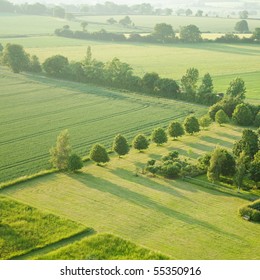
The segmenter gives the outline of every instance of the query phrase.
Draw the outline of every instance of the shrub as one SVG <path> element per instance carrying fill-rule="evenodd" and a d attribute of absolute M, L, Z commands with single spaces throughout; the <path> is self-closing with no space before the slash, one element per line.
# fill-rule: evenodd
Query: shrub
<path fill-rule="evenodd" d="M 107 152 L 104 146 L 103 146 L 99 144 L 95 144 L 92 148 L 90 152 L 90 159 L 94 161 L 99 164 L 100 163 L 105 163 L 110 161 L 108 160 L 110 160 Z"/>
<path fill-rule="evenodd" d="M 227 115 L 224 111 L 225 110 L 221 109 L 218 111 L 217 112 L 215 116 L 215 121 L 220 125 L 224 123 L 228 123 L 229 119 Z"/>
<path fill-rule="evenodd" d="M 126 155 L 129 151 L 129 146 L 127 141 L 125 137 L 119 134 L 115 137 L 113 144 L 112 149 L 113 147 L 113 149 L 119 156 L 119 157 L 123 155 Z"/>
<path fill-rule="evenodd" d="M 250 108 L 245 104 L 241 104 L 237 105 L 232 115 L 232 117 L 233 121 L 239 125 L 246 126 L 251 125 L 253 122 L 253 114 Z"/>
<path fill-rule="evenodd" d="M 81 156 L 80 158 L 77 154 L 73 154 L 69 156 L 68 163 L 68 170 L 74 172 L 82 168 L 83 166 L 83 162 L 81 158 Z"/>
<path fill-rule="evenodd" d="M 256 116 L 254 122 L 254 126 L 259 127 L 260 127 L 260 111 L 259 111 Z"/>
<path fill-rule="evenodd" d="M 240 215 L 243 216 L 248 216 L 249 218 L 249 220 L 256 222 L 260 222 L 260 199 L 253 203 L 243 207 L 239 210 Z"/>
<path fill-rule="evenodd" d="M 176 138 L 181 136 L 184 135 L 184 130 L 182 125 L 181 124 L 181 123 L 173 121 L 174 122 L 171 122 L 168 128 L 168 132 L 170 136 L 176 139 Z"/>
<path fill-rule="evenodd" d="M 156 143 L 158 145 L 162 144 L 167 142 L 167 136 L 165 132 L 162 128 L 156 128 L 152 133 L 151 137 L 152 141 Z"/>
<path fill-rule="evenodd" d="M 138 134 L 134 139 L 132 144 L 133 144 L 134 149 L 136 149 L 140 151 L 148 148 L 149 144 L 149 143 L 146 137 L 142 134 Z"/>

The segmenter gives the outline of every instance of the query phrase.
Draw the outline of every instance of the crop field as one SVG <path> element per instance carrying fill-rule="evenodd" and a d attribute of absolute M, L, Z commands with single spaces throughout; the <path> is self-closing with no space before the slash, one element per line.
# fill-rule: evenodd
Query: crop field
<path fill-rule="evenodd" d="M 136 169 L 140 170 L 148 159 L 157 159 L 174 149 L 191 158 L 197 158 L 200 154 L 213 149 L 217 145 L 222 145 L 231 149 L 233 141 L 240 137 L 242 129 L 228 125 L 221 127 L 214 126 L 208 131 L 201 131 L 197 136 L 185 136 L 177 141 L 170 141 L 162 146 L 152 145 L 145 153 L 132 152 L 123 158 L 112 157 L 111 161 L 103 168 L 89 163 L 83 168 L 82 173 L 75 174 L 53 174 L 1 190 L 1 194 L 21 201 L 39 209 L 52 212 L 95 229 L 99 233 L 108 233 L 119 236 L 137 244 L 158 252 L 173 259 L 260 259 L 260 243 L 259 239 L 260 229 L 258 224 L 250 223 L 238 216 L 238 209 L 248 203 L 243 194 L 239 195 L 234 191 L 220 191 L 213 187 L 202 187 L 195 184 L 180 180 L 167 180 L 140 174 L 136 177 Z M 54 256 L 66 256 L 66 247 L 60 251 L 54 252 Z"/>
<path fill-rule="evenodd" d="M 1 87 L 0 100 L 1 133 L 0 140 L 0 153 L 1 157 L 0 174 L 1 182 L 45 169 L 49 167 L 49 150 L 55 143 L 57 135 L 64 129 L 69 129 L 73 150 L 83 156 L 88 154 L 91 146 L 99 142 L 110 148 L 114 137 L 117 133 L 122 133 L 131 141 L 138 132 L 150 133 L 154 127 L 168 125 L 170 121 L 177 119 L 181 121 L 188 115 L 190 110 L 194 110 L 199 117 L 206 112 L 206 107 L 168 100 L 145 97 L 132 93 L 126 94 L 103 88 L 51 79 L 30 75 L 16 75 L 2 69 L 0 79 Z"/>
<path fill-rule="evenodd" d="M 1 219 L 0 232 L 0 259 L 9 259 L 13 257 L 27 253 L 34 249 L 43 247 L 51 243 L 57 242 L 65 238 L 68 238 L 87 230 L 85 227 L 75 222 L 55 216 L 51 214 L 40 211 L 27 205 L 22 204 L 13 200 L 0 196 L 0 215 Z"/>

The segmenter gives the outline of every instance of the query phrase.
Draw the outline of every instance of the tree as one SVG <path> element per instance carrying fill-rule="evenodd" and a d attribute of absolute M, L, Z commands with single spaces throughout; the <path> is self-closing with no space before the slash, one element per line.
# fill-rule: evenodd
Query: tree
<path fill-rule="evenodd" d="M 187 26 L 181 27 L 180 32 L 180 39 L 185 42 L 190 43 L 196 43 L 202 41 L 201 33 L 198 27 L 194 25 L 189 25 Z"/>
<path fill-rule="evenodd" d="M 110 160 L 107 152 L 104 146 L 103 146 L 99 144 L 95 144 L 92 148 L 90 152 L 90 159 L 96 162 L 97 164 L 109 162 L 109 160 Z"/>
<path fill-rule="evenodd" d="M 210 74 L 208 73 L 206 73 L 203 78 L 202 81 L 202 83 L 200 87 L 199 88 L 199 93 L 205 94 L 206 93 L 212 93 L 214 88 L 213 83 L 213 81 Z"/>
<path fill-rule="evenodd" d="M 253 124 L 254 119 L 253 114 L 251 110 L 247 105 L 242 103 L 242 104 L 237 105 L 233 113 L 232 117 L 233 121 L 239 125 L 246 126 Z"/>
<path fill-rule="evenodd" d="M 4 48 L 2 44 L 0 42 L 0 52 L 1 54 Z"/>
<path fill-rule="evenodd" d="M 197 17 L 202 17 L 203 15 L 203 11 L 202 10 L 198 10 L 195 15 Z"/>
<path fill-rule="evenodd" d="M 182 124 L 178 122 L 173 121 L 173 122 L 170 123 L 168 128 L 168 132 L 170 136 L 176 139 L 181 136 L 184 135 L 184 130 Z"/>
<path fill-rule="evenodd" d="M 73 154 L 69 156 L 68 161 L 68 170 L 74 172 L 81 169 L 83 166 L 83 162 L 81 158 L 81 156 L 80 158 L 77 154 Z"/>
<path fill-rule="evenodd" d="M 221 149 L 220 148 L 216 148 L 212 153 L 211 155 L 209 167 L 207 173 L 207 177 L 209 181 L 214 182 L 218 181 L 220 180 L 221 170 L 221 166 L 224 160 L 225 155 L 223 154 Z"/>
<path fill-rule="evenodd" d="M 36 73 L 40 73 L 42 70 L 41 65 L 37 56 L 35 55 L 34 55 L 30 58 L 28 70 L 31 72 Z"/>
<path fill-rule="evenodd" d="M 250 167 L 249 171 L 250 175 L 250 179 L 252 179 L 256 184 L 257 186 L 260 181 L 260 151 L 259 151 L 255 154 L 254 159 L 251 164 Z"/>
<path fill-rule="evenodd" d="M 111 24 L 112 25 L 118 22 L 113 18 L 109 18 L 107 21 L 107 23 Z"/>
<path fill-rule="evenodd" d="M 209 115 L 205 115 L 203 116 L 199 119 L 199 123 L 202 128 L 204 129 L 208 127 L 209 127 L 212 122 L 211 117 L 210 119 Z"/>
<path fill-rule="evenodd" d="M 68 130 L 63 130 L 58 136 L 56 142 L 56 146 L 50 149 L 51 158 L 50 161 L 52 163 L 53 167 L 57 168 L 59 170 L 65 170 L 68 168 L 68 164 L 69 158 L 71 151 L 71 147 L 69 141 L 69 134 Z"/>
<path fill-rule="evenodd" d="M 248 11 L 244 10 L 242 11 L 240 11 L 239 14 L 240 18 L 243 19 L 247 19 L 248 17 Z"/>
<path fill-rule="evenodd" d="M 149 143 L 146 137 L 142 134 L 138 134 L 134 139 L 132 144 L 134 148 L 135 149 L 139 150 L 139 151 L 147 149 L 149 145 Z"/>
<path fill-rule="evenodd" d="M 0 0 L 0 11 L 3 13 L 8 13 L 12 12 L 10 13 L 14 12 L 14 7 L 13 3 L 8 2 L 10 1 Z"/>
<path fill-rule="evenodd" d="M 132 21 L 129 16 L 125 16 L 123 19 L 119 20 L 119 24 L 120 24 L 124 26 L 128 26 L 132 24 Z"/>
<path fill-rule="evenodd" d="M 217 147 L 211 154 L 210 163 L 207 174 L 208 178 L 208 180 L 213 182 L 221 180 L 220 179 L 220 175 L 227 176 L 232 176 L 235 174 L 235 170 L 236 164 L 234 157 L 226 150 L 222 148 Z"/>
<path fill-rule="evenodd" d="M 215 121 L 220 125 L 222 125 L 224 123 L 228 123 L 229 121 L 229 119 L 227 115 L 224 111 L 225 110 L 221 109 L 218 111 L 217 112 L 215 116 Z"/>
<path fill-rule="evenodd" d="M 63 9 L 63 8 L 59 6 L 55 6 L 53 9 L 53 16 L 55 17 L 64 18 L 65 16 L 65 9 Z"/>
<path fill-rule="evenodd" d="M 187 16 L 191 16 L 193 13 L 191 9 L 187 9 L 185 12 L 186 17 Z"/>
<path fill-rule="evenodd" d="M 119 156 L 119 157 L 123 155 L 126 155 L 129 151 L 129 145 L 125 137 L 120 134 L 118 134 L 115 138 L 113 143 L 112 148 Z"/>
<path fill-rule="evenodd" d="M 239 100 L 244 100 L 245 98 L 245 94 L 246 90 L 245 83 L 241 78 L 238 77 L 236 78 L 230 82 L 230 84 L 226 92 L 227 95 L 231 97 L 241 99 Z"/>
<path fill-rule="evenodd" d="M 81 24 L 81 26 L 84 32 L 86 31 L 86 27 L 88 26 L 88 22 L 86 21 L 82 21 Z"/>
<path fill-rule="evenodd" d="M 157 128 L 153 130 L 151 137 L 152 141 L 154 142 L 158 145 L 165 143 L 167 143 L 167 140 L 168 142 L 166 131 L 165 133 L 164 129 L 160 128 Z"/>
<path fill-rule="evenodd" d="M 235 30 L 236 31 L 240 33 L 245 33 L 249 32 L 249 29 L 248 24 L 246 20 L 242 20 L 238 22 L 237 22 L 234 28 Z"/>
<path fill-rule="evenodd" d="M 260 127 L 260 110 L 256 115 L 255 117 L 254 124 L 255 127 Z"/>
<path fill-rule="evenodd" d="M 259 149 L 258 144 L 258 136 L 253 130 L 249 129 L 244 129 L 242 133 L 242 137 L 241 140 L 235 142 L 232 150 L 234 154 L 238 157 L 242 151 L 244 151 L 246 155 L 253 159 L 255 154 L 257 153 Z"/>
<path fill-rule="evenodd" d="M 186 132 L 190 134 L 192 134 L 200 131 L 199 123 L 197 118 L 194 116 L 188 116 L 184 121 L 184 127 Z"/>
<path fill-rule="evenodd" d="M 194 68 L 190 68 L 188 69 L 187 69 L 186 73 L 181 79 L 181 83 L 182 87 L 186 94 L 189 99 L 189 100 L 193 100 L 195 97 L 197 86 L 197 82 L 199 77 L 199 73 L 198 69 Z"/>
<path fill-rule="evenodd" d="M 52 76 L 60 76 L 65 68 L 69 63 L 67 58 L 61 55 L 55 55 L 46 59 L 43 64 L 43 68 L 47 74 L 51 75 Z"/>
<path fill-rule="evenodd" d="M 177 97 L 179 93 L 179 86 L 175 80 L 167 78 L 161 78 L 157 79 L 154 85 L 154 90 L 157 94 L 161 96 L 172 97 Z"/>
<path fill-rule="evenodd" d="M 7 43 L 5 47 L 3 53 L 3 63 L 7 65 L 11 68 L 14 73 L 19 73 L 19 72 L 27 70 L 29 65 L 29 55 L 26 53 L 21 45 Z"/>
<path fill-rule="evenodd" d="M 260 39 L 260 27 L 255 28 L 255 31 L 253 33 L 252 38 L 255 40 L 259 41 Z"/>
<path fill-rule="evenodd" d="M 171 25 L 164 23 L 160 23 L 155 25 L 153 35 L 154 37 L 159 39 L 162 42 L 164 42 L 170 39 L 170 40 L 175 38 L 175 33 Z"/>
<path fill-rule="evenodd" d="M 243 185 L 243 181 L 247 173 L 247 167 L 249 159 L 246 155 L 245 152 L 241 152 L 239 156 L 236 161 L 236 170 L 234 178 L 234 182 L 238 189 L 238 192 Z"/>
<path fill-rule="evenodd" d="M 160 79 L 158 74 L 154 72 L 150 73 L 147 73 L 143 76 L 142 80 L 142 84 L 144 88 L 144 90 L 150 92 L 150 91 L 154 92 L 156 82 Z"/>

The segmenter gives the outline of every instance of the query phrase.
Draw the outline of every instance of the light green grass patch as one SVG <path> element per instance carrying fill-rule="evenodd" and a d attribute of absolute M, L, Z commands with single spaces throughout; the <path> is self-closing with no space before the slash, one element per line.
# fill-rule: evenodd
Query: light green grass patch
<path fill-rule="evenodd" d="M 30 206 L 22 204 L 13 200 L 6 198 L 0 196 L 0 259 L 8 259 L 28 252 L 36 248 L 40 248 L 45 246 L 76 234 L 85 229 L 86 228 L 75 222 L 55 216 L 52 214 L 42 212 Z"/>
<path fill-rule="evenodd" d="M 94 236 L 87 238 L 45 255 L 40 256 L 36 259 L 51 260 L 157 260 L 167 259 L 169 258 L 159 253 L 153 252 L 146 248 L 143 248 L 123 239 L 119 237 L 114 236 L 110 234 L 99 234 Z"/>
<path fill-rule="evenodd" d="M 199 186 L 180 180 L 168 180 L 140 174 L 147 160 L 152 158 L 157 159 L 175 149 L 184 154 L 190 154 L 191 158 L 195 158 L 204 152 L 212 150 L 218 144 L 231 148 L 233 141 L 239 138 L 242 130 L 228 125 L 224 127 L 213 126 L 212 130 L 200 132 L 199 136 L 186 136 L 177 141 L 171 141 L 160 147 L 153 144 L 146 152 L 142 153 L 132 150 L 130 154 L 120 159 L 115 157 L 103 168 L 90 163 L 85 166 L 82 173 L 73 175 L 69 174 L 53 174 L 39 179 L 2 190 L 2 194 L 18 199 L 41 209 L 47 210 L 92 227 L 101 233 L 109 233 L 114 234 L 137 244 L 170 256 L 171 259 L 259 259 L 260 255 L 259 237 L 260 231 L 259 225 L 247 222 L 238 215 L 238 209 L 245 204 L 246 200 L 235 195 Z M 192 153 L 187 152 L 191 149 Z"/>

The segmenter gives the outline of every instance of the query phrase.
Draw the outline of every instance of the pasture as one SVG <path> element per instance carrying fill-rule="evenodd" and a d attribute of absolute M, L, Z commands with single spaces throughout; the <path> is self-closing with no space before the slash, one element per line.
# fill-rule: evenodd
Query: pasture
<path fill-rule="evenodd" d="M 181 121 L 188 115 L 192 108 L 198 117 L 206 112 L 206 107 L 176 101 L 143 96 L 132 93 L 126 93 L 94 86 L 51 79 L 45 77 L 23 74 L 13 74 L 3 69 L 0 76 L 1 90 L 0 96 L 1 100 L 0 107 L 1 126 L 0 147 L 1 162 L 0 167 L 0 182 L 34 173 L 49 167 L 49 150 L 55 143 L 57 135 L 64 129 L 69 129 L 73 150 L 83 156 L 87 156 L 92 145 L 100 142 L 110 149 L 114 136 L 119 133 L 123 134 L 131 141 L 138 132 L 150 134 L 154 127 L 165 126 L 174 119 Z"/>
<path fill-rule="evenodd" d="M 167 180 L 140 174 L 136 175 L 136 170 L 140 171 L 148 159 L 156 159 L 174 149 L 178 150 L 182 154 L 194 159 L 204 152 L 212 150 L 218 144 L 231 148 L 233 141 L 241 136 L 241 129 L 233 126 L 218 127 L 214 125 L 209 131 L 202 131 L 196 136 L 185 136 L 177 141 L 170 141 L 162 146 L 152 145 L 146 152 L 140 153 L 132 150 L 130 154 L 120 159 L 115 157 L 103 168 L 90 163 L 85 166 L 80 174 L 53 174 L 2 190 L 1 194 L 21 201 L 39 209 L 52 212 L 63 217 L 93 228 L 99 233 L 108 233 L 119 236 L 132 242 L 163 254 L 173 259 L 260 259 L 260 246 L 259 239 L 260 229 L 258 225 L 244 220 L 238 215 L 238 209 L 249 202 L 242 195 L 238 196 L 235 190 L 228 191 L 198 186 L 182 180 Z M 66 247 L 63 251 L 54 255 L 66 256 Z"/>

